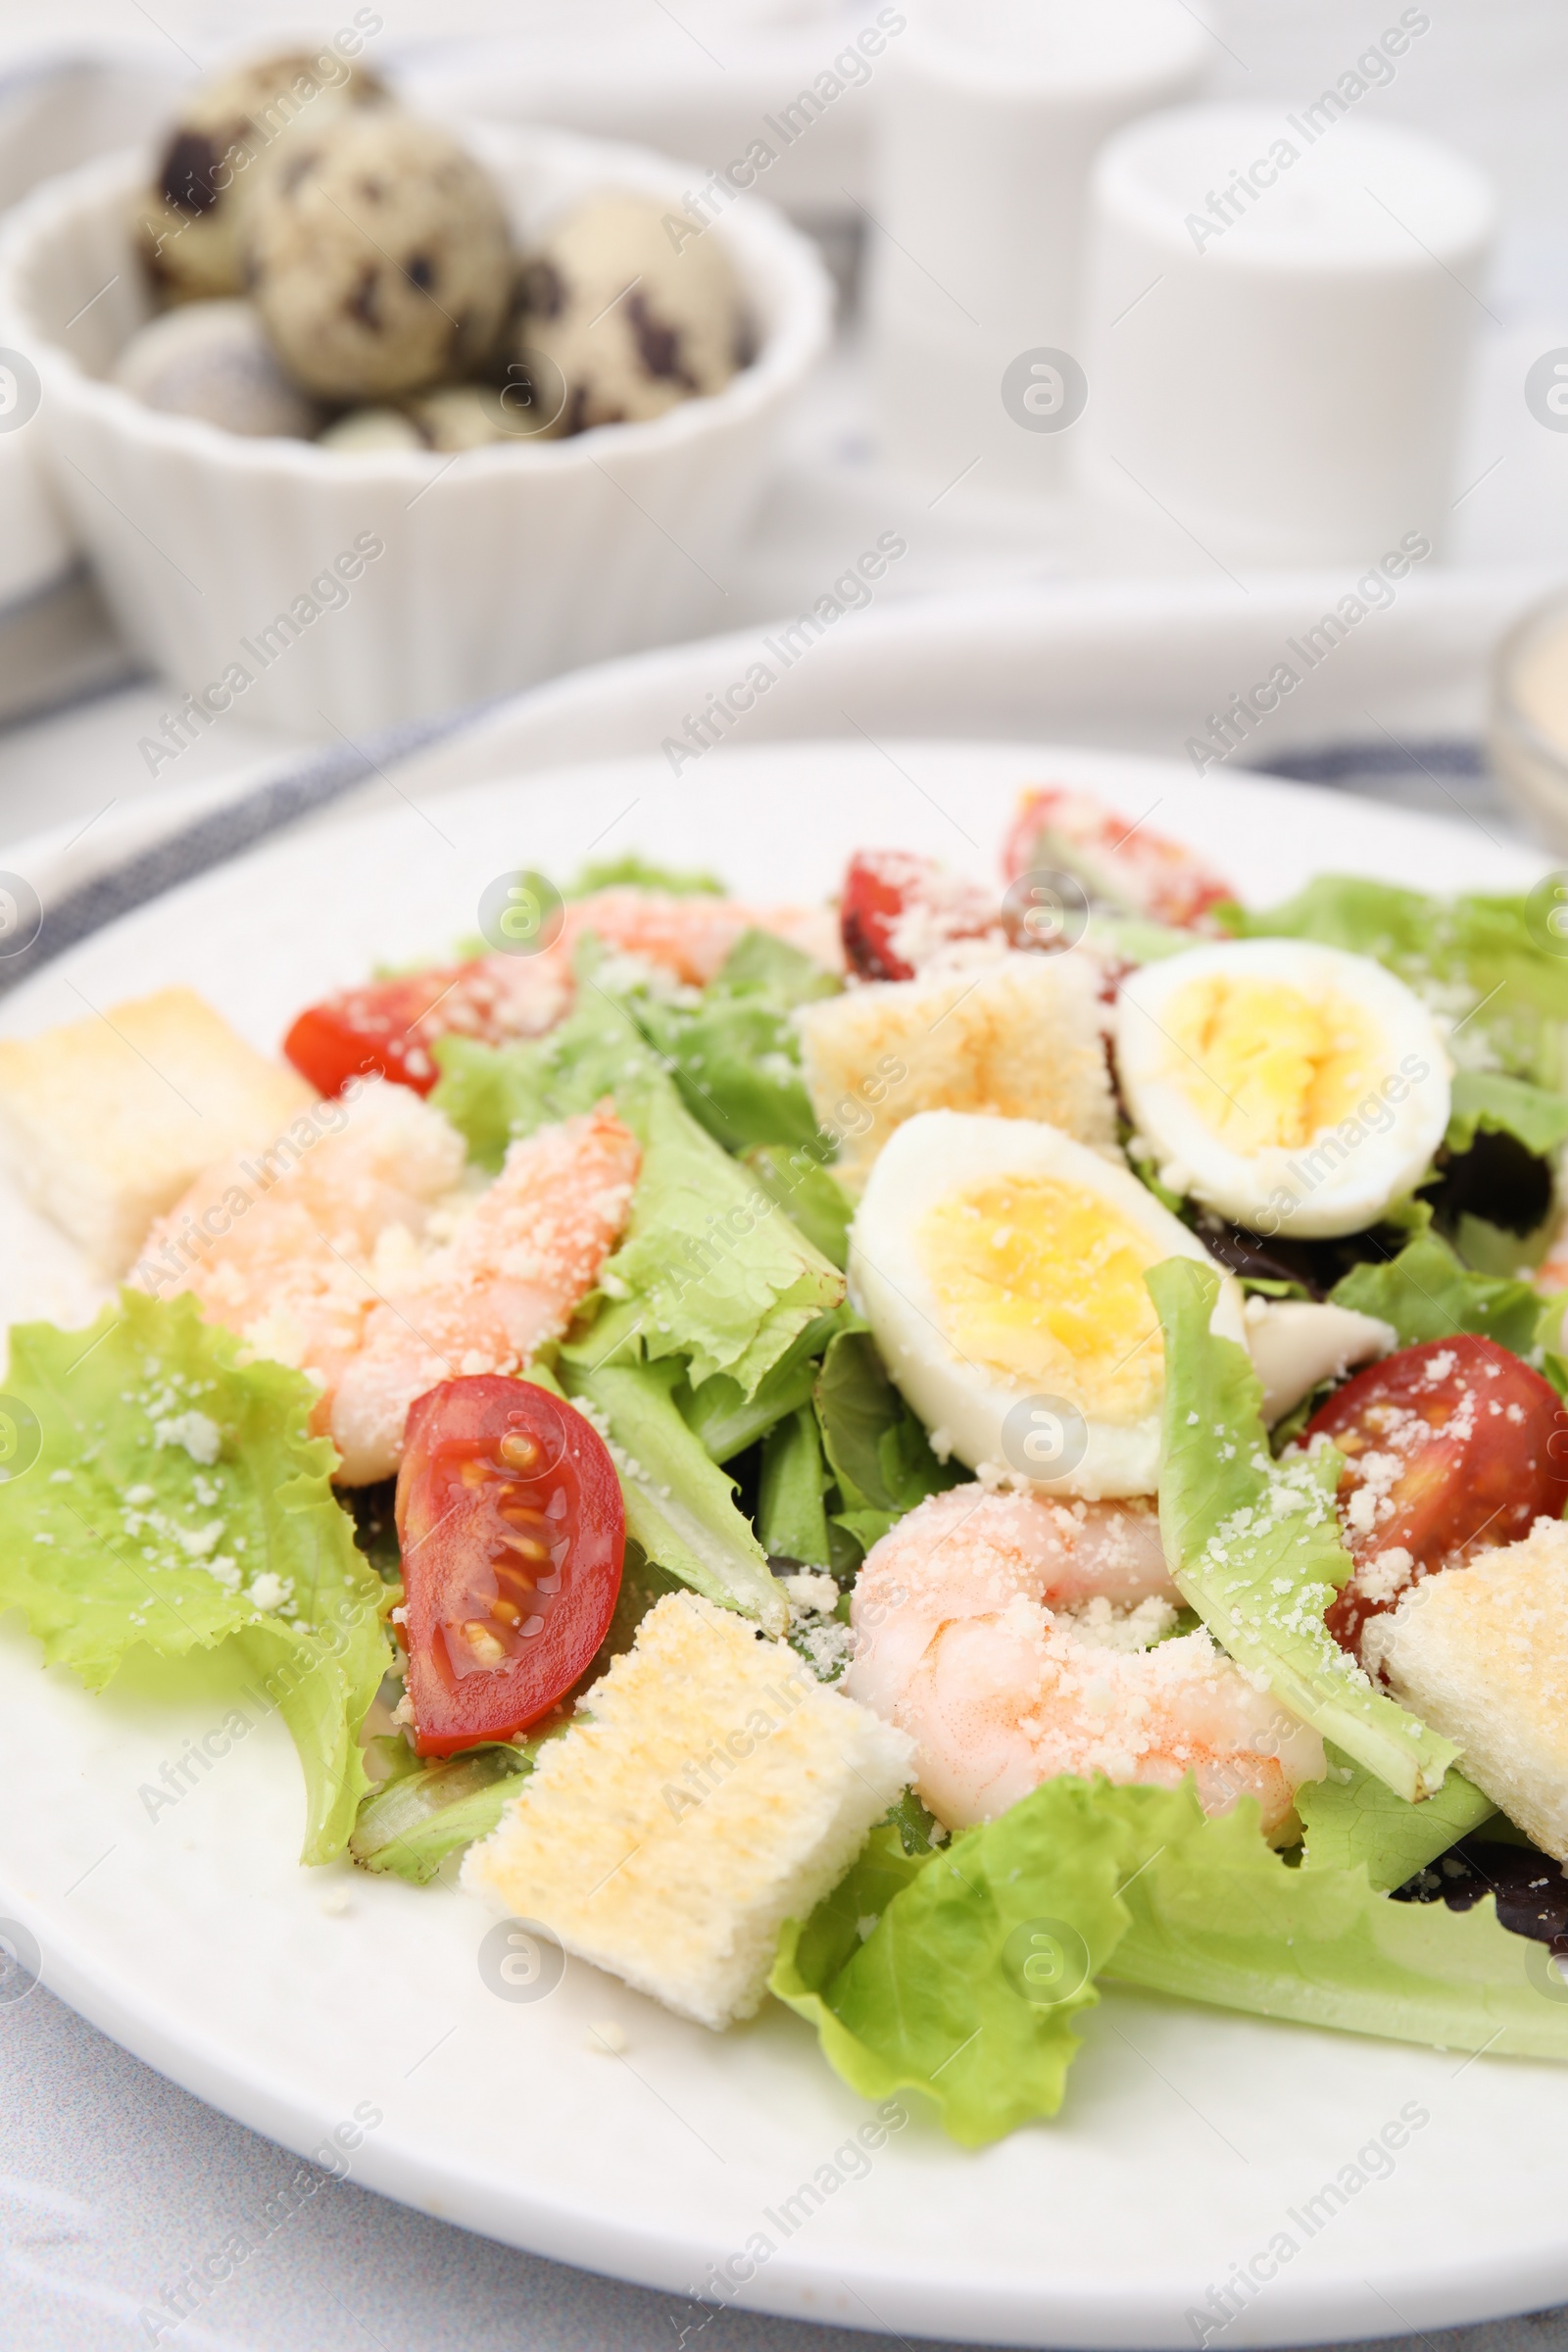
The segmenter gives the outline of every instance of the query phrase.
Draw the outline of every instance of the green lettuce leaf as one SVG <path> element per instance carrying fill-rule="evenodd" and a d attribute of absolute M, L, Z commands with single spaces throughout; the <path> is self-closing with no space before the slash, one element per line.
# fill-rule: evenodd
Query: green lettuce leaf
<path fill-rule="evenodd" d="M 233 1641 L 286 1723 L 299 1750 L 308 1792 L 304 1860 L 324 1862 L 342 1848 L 368 1786 L 357 1737 L 390 1657 L 381 1612 L 395 1597 L 355 1544 L 353 1522 L 329 1488 L 335 1449 L 307 1427 L 316 1392 L 303 1375 L 268 1361 L 244 1362 L 240 1342 L 202 1320 L 189 1295 L 164 1301 L 126 1290 L 89 1331 L 65 1332 L 42 1322 L 13 1329 L 7 1394 L 36 1420 L 37 1459 L 0 1485 L 0 1608 L 19 1607 L 49 1662 L 66 1665 L 97 1691 L 137 1644 L 170 1659 Z"/>
<path fill-rule="evenodd" d="M 757 1529 L 766 1554 L 824 1569 L 831 1565 L 832 1557 L 824 1498 L 829 1483 L 817 1421 L 808 1401 L 770 1430 L 762 1446 Z"/>
<path fill-rule="evenodd" d="M 727 1462 L 761 1439 L 780 1421 L 810 1400 L 824 1348 L 852 1312 L 842 1306 L 808 1324 L 748 1397 L 738 1382 L 722 1374 L 714 1375 L 693 1390 L 687 1382 L 673 1392 L 682 1414 L 715 1461 Z"/>
<path fill-rule="evenodd" d="M 788 1152 L 781 1147 L 762 1146 L 745 1153 L 746 1164 L 761 1190 L 786 1212 L 813 1246 L 839 1270 L 847 1268 L 850 1231 L 855 1204 L 816 1154 L 825 1148 L 820 1144 Z"/>
<path fill-rule="evenodd" d="M 801 950 L 771 932 L 757 928 L 744 932 L 727 956 L 709 994 L 761 994 L 776 1004 L 791 1008 L 843 992 L 843 980 Z"/>
<path fill-rule="evenodd" d="M 399 1771 L 362 1802 L 348 1847 L 353 1861 L 369 1872 L 396 1876 L 411 1885 L 427 1885 L 449 1855 L 495 1829 L 519 1777 L 532 1769 L 532 1755 L 520 1747 L 488 1744 L 420 1765 L 405 1747 L 411 1769 Z"/>
<path fill-rule="evenodd" d="M 652 1562 L 713 1601 L 756 1619 L 772 1635 L 788 1631 L 789 1609 L 749 1521 L 734 1505 L 734 1483 L 716 1465 L 683 1418 L 671 1396 L 681 1370 L 676 1364 L 616 1363 L 587 1369 L 563 1358 L 559 1367 L 566 1395 L 591 1410 L 612 1446 L 625 1500 L 627 1532 Z"/>
<path fill-rule="evenodd" d="M 1000 1817 L 928 1855 L 908 1851 L 892 1824 L 876 1830 L 844 1883 L 804 1922 L 786 1923 L 770 1981 L 773 1992 L 816 2028 L 824 2055 L 846 2082 L 871 2099 L 912 2089 L 931 2097 L 952 2136 L 974 2147 L 1058 2108 L 1077 2040 L 1071 2021 L 1095 2000 L 1097 1974 L 1214 2006 L 1446 2048 L 1568 2060 L 1568 2009 L 1547 1974 L 1548 1949 L 1500 1928 L 1490 1896 L 1468 1913 L 1394 1901 L 1371 1887 L 1364 1862 L 1292 1867 L 1263 1840 L 1254 1799 L 1213 1819 L 1203 1816 L 1191 1780 L 1178 1789 L 1060 1779 L 1046 1783 Z"/>
<path fill-rule="evenodd" d="M 1115 914 L 1097 906 L 1090 909 L 1084 940 L 1091 949 L 1100 949 L 1109 956 L 1139 965 L 1161 960 L 1190 950 L 1196 942 L 1193 931 L 1164 925 L 1137 913 Z"/>
<path fill-rule="evenodd" d="M 727 1151 L 738 1153 L 758 1145 L 804 1146 L 815 1140 L 819 1125 L 802 1077 L 796 1042 L 787 1009 L 762 994 L 731 995 L 714 987 L 693 1008 L 651 995 L 626 1001 L 642 1035 L 664 1058 L 688 1111 Z"/>
<path fill-rule="evenodd" d="M 492 1173 L 499 1170 L 514 1133 L 530 1132 L 546 1113 L 536 1113 L 539 1090 L 531 1081 L 531 1064 L 518 1068 L 515 1051 L 495 1049 L 455 1034 L 434 1040 L 429 1052 L 441 1074 L 429 1100 L 463 1135 L 470 1161 Z"/>
<path fill-rule="evenodd" d="M 1296 1805 L 1305 1829 L 1304 1866 L 1310 1869 L 1366 1867 L 1369 1884 L 1376 1891 L 1396 1888 L 1460 1838 L 1495 1814 L 1494 1804 L 1454 1769 L 1449 1771 L 1440 1791 L 1416 1805 L 1408 1803 L 1330 1745 L 1328 1778 L 1298 1789 Z"/>
<path fill-rule="evenodd" d="M 845 1280 L 735 1160 L 693 1119 L 624 1004 L 598 987 L 590 953 L 578 956 L 579 998 L 568 1019 L 543 1039 L 496 1051 L 459 1038 L 440 1041 L 435 1050 L 444 1076 L 430 1099 L 462 1129 L 476 1159 L 498 1167 L 509 1142 L 545 1122 L 587 1110 L 608 1094 L 642 1145 L 643 1159 L 625 1236 L 600 1276 L 604 1302 L 597 1317 L 564 1353 L 580 1363 L 686 1356 L 694 1388 L 720 1372 L 732 1378 L 748 1397 L 812 1321 L 843 1299 Z"/>
<path fill-rule="evenodd" d="M 693 1388 L 722 1372 L 749 1396 L 811 1323 L 844 1298 L 844 1278 L 686 1111 L 668 1082 L 662 1080 L 629 1104 L 615 1101 L 643 1144 L 643 1161 L 624 1239 L 600 1275 L 608 1304 L 585 1336 L 564 1352 L 579 1362 L 642 1354 L 653 1360 L 678 1355 L 688 1358 Z"/>
<path fill-rule="evenodd" d="M 1113 1951 L 1129 1918 L 1118 1891 L 1127 1873 L 1128 1837 L 1116 1813 L 1086 1784 L 1058 1778 L 1032 1791 L 996 1821 L 968 1831 L 925 1858 L 906 1854 L 896 1826 L 877 1829 L 849 1876 L 806 1922 L 785 1925 L 770 1981 L 771 1990 L 816 2028 L 828 2062 L 858 2090 L 874 2099 L 911 2088 L 932 2097 L 951 2135 L 974 2148 L 1060 2106 L 1069 2065 L 1079 2043 L 1071 2020 L 1098 2000 L 1092 1980 Z"/>
<path fill-rule="evenodd" d="M 581 899 L 612 888 L 631 887 L 673 896 L 728 896 L 724 883 L 708 872 L 670 869 L 649 861 L 634 853 L 617 858 L 589 861 L 564 895 L 567 900 Z"/>
<path fill-rule="evenodd" d="M 1241 936 L 1297 936 L 1370 956 L 1387 965 L 1455 1026 L 1453 1051 L 1465 1067 L 1495 1068 L 1553 1092 L 1568 1092 L 1568 961 L 1540 945 L 1531 928 L 1528 901 L 1524 896 L 1464 896 L 1448 901 L 1358 877 L 1320 875 L 1288 904 L 1266 910 L 1226 909 L 1226 918 Z"/>
<path fill-rule="evenodd" d="M 1401 1347 L 1469 1332 L 1489 1337 L 1521 1355 L 1530 1354 L 1544 1307 L 1540 1295 L 1524 1280 L 1471 1271 L 1443 1238 L 1430 1230 L 1416 1233 L 1395 1258 L 1380 1264 L 1367 1262 L 1352 1268 L 1330 1293 L 1334 1302 L 1382 1319 L 1396 1329 Z"/>
<path fill-rule="evenodd" d="M 665 1073 L 696 1121 L 729 1152 L 772 1144 L 792 1150 L 816 1143 L 819 1128 L 801 1076 L 798 1039 L 790 1017 L 795 1004 L 837 988 L 836 980 L 788 944 L 754 931 L 742 936 L 715 981 L 704 991 L 660 989 L 618 976 L 624 968 L 591 936 L 579 941 L 573 959 L 576 998 L 566 1019 L 541 1038 L 495 1050 L 459 1037 L 438 1040 L 434 1053 L 443 1076 L 431 1099 L 465 1135 L 472 1156 L 497 1167 L 508 1142 L 545 1122 L 587 1109 L 610 1093 L 630 1124 L 639 1095 Z"/>
<path fill-rule="evenodd" d="M 1270 1456 L 1261 1418 L 1261 1386 L 1245 1349 L 1208 1329 L 1220 1280 L 1216 1270 L 1183 1258 L 1152 1267 L 1145 1278 L 1160 1316 L 1167 1357 L 1159 1492 L 1161 1536 L 1179 1590 L 1245 1672 L 1262 1675 L 1277 1698 L 1408 1801 L 1437 1790 L 1458 1751 L 1374 1686 L 1327 1631 L 1323 1614 L 1352 1568 L 1340 1541 L 1335 1497 L 1343 1463 L 1333 1448 L 1278 1461 Z"/>
<path fill-rule="evenodd" d="M 1547 1975 L 1548 1949 L 1500 1927 L 1491 1896 L 1462 1916 L 1439 1906 L 1396 1902 L 1371 1888 L 1365 1867 L 1289 1867 L 1260 1838 L 1254 1800 L 1205 1822 L 1190 1784 L 1182 1789 L 1102 1788 L 1097 1792 L 1134 1825 L 1131 1838 L 1153 1856 L 1121 1889 L 1131 1919 L 1106 1971 L 1115 1979 L 1214 2006 L 1465 2052 L 1568 2059 L 1568 2010 Z"/>
<path fill-rule="evenodd" d="M 714 981 L 698 995 L 646 985 L 621 992 L 619 1001 L 674 1080 L 688 1110 L 716 1141 L 735 1153 L 765 1144 L 791 1149 L 815 1144 L 819 1127 L 802 1077 L 798 1036 L 791 1017 L 796 1005 L 838 991 L 840 982 L 800 951 L 771 934 L 753 929 L 739 938 Z"/>
<path fill-rule="evenodd" d="M 930 1494 L 956 1485 L 968 1475 L 962 1466 L 938 1462 L 922 1426 L 888 1376 L 867 1325 L 849 1316 L 827 1347 L 813 1394 L 825 1453 L 838 1484 L 842 1505 L 834 1518 L 867 1550 L 903 1517 Z"/>
<path fill-rule="evenodd" d="M 1568 1138 L 1568 1097 L 1496 1072 L 1460 1069 L 1452 1081 L 1449 1124 L 1445 1139 L 1447 1150 L 1456 1155 L 1470 1151 L 1480 1131 L 1501 1132 L 1511 1135 L 1532 1154 L 1544 1158 Z"/>
<path fill-rule="evenodd" d="M 581 942 L 574 963 L 579 988 L 571 1012 L 546 1036 L 496 1050 L 456 1034 L 436 1040 L 431 1053 L 442 1074 L 430 1100 L 464 1135 L 471 1158 L 489 1170 L 499 1169 L 509 1144 L 547 1123 L 587 1111 L 609 1095 L 627 1123 L 637 1129 L 639 1111 L 653 1094 L 667 1086 L 662 1062 L 620 1002 L 598 984 L 595 975 L 601 956 L 597 941 Z"/>
<path fill-rule="evenodd" d="M 890 1807 L 883 1823 L 896 1829 L 905 1854 L 919 1857 L 929 1854 L 945 1841 L 946 1834 L 911 1787 Z"/>

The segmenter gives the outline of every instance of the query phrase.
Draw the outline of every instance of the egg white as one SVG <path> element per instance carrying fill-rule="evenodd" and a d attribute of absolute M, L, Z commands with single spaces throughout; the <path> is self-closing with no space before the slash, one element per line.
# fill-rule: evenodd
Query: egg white
<path fill-rule="evenodd" d="M 1152 1149 L 1161 1182 L 1259 1234 L 1307 1238 L 1331 1237 L 1363 1230 L 1419 1182 L 1443 1139 L 1449 1117 L 1450 1064 L 1442 1031 L 1429 1011 L 1402 982 L 1372 959 L 1330 947 L 1286 938 L 1213 943 L 1145 965 L 1123 982 L 1115 1011 L 1114 1055 L 1123 1098 L 1139 1137 Z M 1172 1033 L 1173 1003 L 1191 983 L 1212 978 L 1279 983 L 1315 1002 L 1329 997 L 1353 1004 L 1376 1035 L 1375 1067 L 1349 1114 L 1292 1148 L 1269 1144 L 1244 1152 L 1217 1132 L 1211 1111 L 1194 1093 L 1199 1064 Z"/>
<path fill-rule="evenodd" d="M 1043 1123 L 939 1110 L 915 1114 L 892 1135 L 872 1170 L 852 1228 L 849 1266 L 851 1297 L 870 1326 L 890 1373 L 914 1411 L 958 1460 L 979 1473 L 1038 1492 L 1092 1499 L 1152 1494 L 1156 1491 L 1160 1441 L 1159 1406 L 1134 1420 L 1116 1421 L 1084 1412 L 1087 1445 L 1081 1459 L 1061 1476 L 1027 1478 L 1006 1458 L 1003 1432 L 1008 1415 L 1039 1393 L 1042 1384 L 964 1358 L 945 1336 L 943 1311 L 921 1254 L 918 1238 L 928 1214 L 952 1196 L 988 1179 L 1050 1177 L 1094 1196 L 1150 1242 L 1152 1262 L 1175 1255 L 1211 1263 L 1199 1241 L 1122 1165 Z M 1242 1296 L 1233 1278 L 1225 1274 L 1210 1326 L 1217 1333 L 1246 1346 Z M 1082 1409 L 1069 1378 L 1052 1384 L 1067 1404 Z"/>

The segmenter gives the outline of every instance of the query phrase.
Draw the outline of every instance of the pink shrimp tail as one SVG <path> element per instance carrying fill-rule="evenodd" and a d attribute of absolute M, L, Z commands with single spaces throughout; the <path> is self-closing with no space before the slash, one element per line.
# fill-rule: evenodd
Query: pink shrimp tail
<path fill-rule="evenodd" d="M 638 1142 L 606 1102 L 587 1114 L 545 1128 L 511 1148 L 501 1173 L 447 1249 L 437 1252 L 415 1285 L 374 1306 L 367 1318 L 363 1345 L 344 1372 L 329 1411 L 329 1430 L 342 1457 L 339 1480 L 357 1486 L 389 1475 L 399 1463 L 407 1408 L 424 1391 L 446 1378 L 520 1370 L 541 1346 L 563 1335 L 624 1227 L 640 1163 Z"/>

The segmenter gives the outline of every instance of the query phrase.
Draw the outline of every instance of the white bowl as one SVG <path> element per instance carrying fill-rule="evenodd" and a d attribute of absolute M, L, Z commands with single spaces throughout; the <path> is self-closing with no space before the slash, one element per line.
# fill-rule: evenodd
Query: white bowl
<path fill-rule="evenodd" d="M 124 152 L 50 180 L 12 214 L 0 242 L 0 341 L 27 354 L 41 376 L 42 456 L 50 478 L 128 640 L 181 689 L 269 723 L 311 734 L 380 727 L 501 695 L 585 662 L 708 631 L 726 616 L 726 564 L 764 485 L 778 424 L 828 340 L 832 288 L 813 248 L 760 199 L 743 198 L 709 231 L 728 247 L 758 332 L 759 357 L 716 397 L 687 401 L 655 420 L 451 456 L 422 452 L 351 457 L 288 439 L 249 439 L 149 409 L 102 378 L 152 306 L 128 231 L 130 200 L 148 175 L 145 156 Z M 519 244 L 592 189 L 628 186 L 679 203 L 695 175 L 647 151 L 556 132 L 467 125 L 462 134 L 494 173 Z M 311 582 L 370 539 L 383 546 L 352 578 L 312 598 Z"/>

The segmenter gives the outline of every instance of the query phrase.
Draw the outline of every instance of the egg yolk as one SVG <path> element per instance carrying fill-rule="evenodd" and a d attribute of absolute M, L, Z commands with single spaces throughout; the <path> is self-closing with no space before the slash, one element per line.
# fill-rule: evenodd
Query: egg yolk
<path fill-rule="evenodd" d="M 1217 1139 L 1238 1154 L 1249 1155 L 1269 1148 L 1295 1150 L 1346 1117 L 1384 1073 L 1385 1055 L 1379 1031 L 1357 1004 L 1332 993 L 1309 995 L 1284 981 L 1213 974 L 1188 983 L 1167 1005 L 1164 1026 L 1178 1051 L 1170 1073 Z"/>
<path fill-rule="evenodd" d="M 1053 1177 L 1013 1176 L 966 1186 L 946 1197 L 926 1215 L 916 1241 L 938 1306 L 943 1332 L 956 1353 L 1063 1397 L 1089 1416 L 1119 1423 L 1140 1420 L 1157 1408 L 1163 1381 L 1163 1353 L 1158 1322 L 1143 1274 L 1165 1253 L 1095 1193 Z"/>

